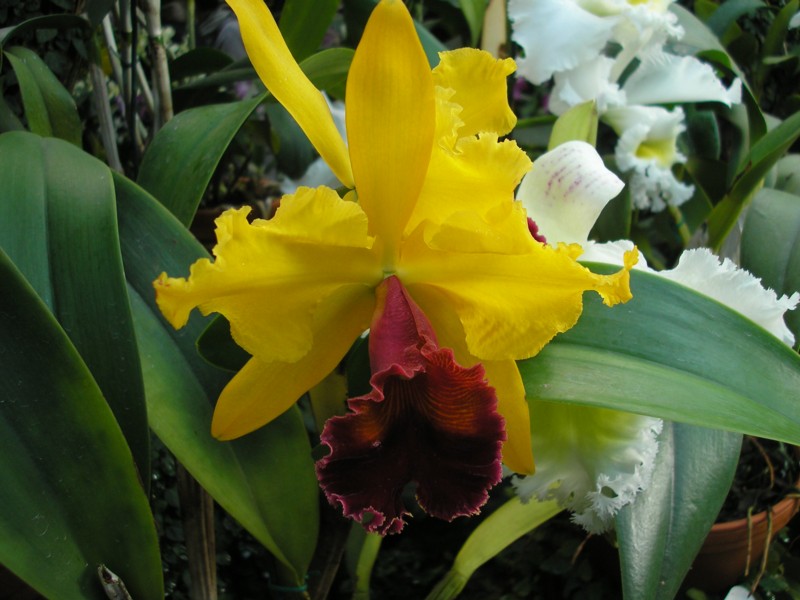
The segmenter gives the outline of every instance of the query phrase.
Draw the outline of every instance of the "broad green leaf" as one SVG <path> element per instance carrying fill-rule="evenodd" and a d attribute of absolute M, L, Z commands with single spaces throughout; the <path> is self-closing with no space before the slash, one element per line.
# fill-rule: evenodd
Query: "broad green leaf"
<path fill-rule="evenodd" d="M 344 99 L 345 95 L 346 80 L 354 53 L 353 49 L 345 48 L 331 48 L 319 52 L 305 59 L 301 64 L 301 68 L 318 89 L 326 91 L 336 98 Z"/>
<path fill-rule="evenodd" d="M 196 343 L 199 354 L 211 364 L 233 372 L 236 372 L 244 366 L 251 356 L 233 340 L 230 331 L 230 324 L 224 316 L 218 314 L 208 325 L 198 338 Z"/>
<path fill-rule="evenodd" d="M 256 107 L 267 98 L 269 94 L 263 94 L 255 98 L 239 102 L 198 107 L 179 113 L 158 132 L 145 153 L 137 179 L 138 184 L 158 199 L 186 226 L 190 224 L 214 171 L 233 138 Z M 309 58 L 301 65 L 307 75 L 318 87 L 339 86 L 343 82 L 353 54 L 351 50 L 337 49 L 322 52 Z"/>
<path fill-rule="evenodd" d="M 339 0 L 287 0 L 282 9 L 279 21 L 279 27 L 282 34 L 295 59 L 299 62 L 313 54 L 320 46 L 327 30 L 337 11 L 339 4 Z"/>
<path fill-rule="evenodd" d="M 300 178 L 317 155 L 316 151 L 300 127 L 284 107 L 276 103 L 271 103 L 265 107 L 269 121 L 272 135 L 277 138 L 277 143 L 273 145 L 276 154 L 278 170 L 294 180 Z"/>
<path fill-rule="evenodd" d="M 780 294 L 791 295 L 796 292 L 800 292 L 800 196 L 766 188 L 761 190 L 754 200 L 747 214 L 741 240 L 741 266 L 763 280 L 763 284 Z M 796 309 L 787 313 L 785 318 L 787 325 L 795 335 L 796 341 L 800 341 L 800 311 Z"/>
<path fill-rule="evenodd" d="M 88 36 L 91 32 L 91 24 L 84 18 L 78 15 L 68 14 L 53 14 L 34 17 L 26 20 L 12 27 L 0 30 L 0 46 L 4 46 L 14 39 L 18 35 L 24 33 L 41 29 L 82 29 Z"/>
<path fill-rule="evenodd" d="M 459 5 L 470 29 L 471 40 L 470 44 L 477 47 L 483 25 L 484 17 L 489 0 L 459 0 Z"/>
<path fill-rule="evenodd" d="M 233 61 L 228 55 L 221 51 L 212 48 L 204 47 L 193 49 L 179 56 L 170 62 L 169 67 L 170 79 L 174 82 L 178 82 L 186 78 L 199 76 L 217 72 L 232 65 Z"/>
<path fill-rule="evenodd" d="M 790 0 L 780 10 L 773 21 L 765 37 L 761 53 L 762 57 L 765 59 L 771 56 L 775 56 L 783 53 L 783 47 L 789 27 L 790 20 L 796 14 L 800 8 L 800 0 Z"/>
<path fill-rule="evenodd" d="M 105 164 L 62 140 L 40 137 L 24 131 L 0 135 L 0 169 L 4 174 L 4 185 L 0 187 L 0 244 L 47 304 L 82 356 L 114 413 L 131 448 L 145 486 L 149 485 L 150 461 L 148 424 L 137 348 L 130 314 L 117 232 L 114 190 L 110 172 Z"/>
<path fill-rule="evenodd" d="M 521 502 L 518 497 L 514 496 L 485 519 L 468 538 L 455 558 L 452 568 L 428 595 L 426 600 L 448 600 L 456 597 L 463 589 L 471 576 L 479 567 L 498 554 L 512 543 L 556 515 L 563 510 L 554 500 L 539 502 L 535 500 L 525 503 Z"/>
<path fill-rule="evenodd" d="M 159 130 L 144 155 L 137 179 L 138 184 L 158 199 L 188 228 L 216 167 L 234 136 L 245 121 L 266 96 L 262 95 L 246 101 L 198 107 L 179 113 Z"/>
<path fill-rule="evenodd" d="M 108 12 L 111 10 L 115 3 L 114 0 L 88 0 L 85 4 L 85 8 L 90 20 L 93 25 L 99 25 Z"/>
<path fill-rule="evenodd" d="M 229 376 L 203 360 L 195 348 L 195 341 L 212 319 L 194 314 L 185 328 L 175 331 L 164 321 L 155 305 L 152 282 L 162 270 L 174 275 L 187 274 L 189 265 L 196 259 L 207 255 L 201 245 L 153 198 L 131 181 L 120 175 L 114 175 L 119 207 L 120 237 L 142 361 L 148 407 L 151 412 L 151 426 L 162 441 L 217 502 L 263 544 L 283 565 L 280 577 L 292 585 L 301 585 L 315 548 L 319 523 L 318 486 L 311 457 L 311 447 L 299 412 L 293 408 L 271 424 L 234 442 L 221 442 L 211 437 L 210 426 L 213 404 Z"/>
<path fill-rule="evenodd" d="M 800 405 L 797 401 L 797 391 L 800 387 L 800 357 L 776 338 L 738 313 L 685 287 L 653 274 L 635 271 L 631 275 L 632 301 L 609 309 L 593 296 L 586 296 L 583 314 L 576 326 L 557 337 L 535 357 L 518 363 L 528 397 L 623 410 L 706 427 L 740 432 L 796 444 L 800 443 Z"/>
<path fill-rule="evenodd" d="M 678 17 L 678 23 L 684 30 L 684 35 L 680 41 L 680 46 L 685 50 L 693 50 L 698 57 L 716 63 L 735 75 L 742 81 L 743 101 L 747 109 L 749 125 L 750 139 L 754 141 L 759 139 L 766 131 L 766 124 L 758 103 L 750 87 L 744 74 L 713 32 L 699 19 L 690 11 L 676 3 L 672 3 L 668 9 Z"/>
<path fill-rule="evenodd" d="M 720 39 L 732 24 L 733 25 L 739 17 L 752 13 L 761 8 L 765 7 L 764 3 L 759 0 L 727 0 L 713 13 L 706 23 L 707 27 Z"/>
<path fill-rule="evenodd" d="M 70 94 L 61 84 L 43 61 L 35 52 L 23 47 L 5 48 L 5 54 L 13 68 L 19 84 L 26 117 L 31 131 L 46 137 L 59 137 L 79 147 L 81 146 L 82 127 L 75 102 Z"/>
<path fill-rule="evenodd" d="M 571 108 L 557 119 L 553 127 L 548 146 L 548 151 L 568 141 L 583 141 L 595 146 L 597 141 L 598 121 L 598 115 L 595 101 L 591 100 Z"/>
<path fill-rule="evenodd" d="M 616 531 L 619 544 L 624 598 L 632 599 L 645 598 L 656 600 L 669 600 L 675 597 L 681 584 L 708 532 L 715 521 L 733 480 L 741 444 L 741 434 L 680 424 L 666 423 L 659 440 L 659 449 L 652 481 L 636 498 L 634 503 L 623 508 L 616 518 Z"/>
<path fill-rule="evenodd" d="M 0 133 L 11 131 L 24 130 L 25 128 L 23 124 L 10 108 L 4 98 L 0 97 Z"/>
<path fill-rule="evenodd" d="M 160 555 L 154 521 L 125 440 L 97 385 L 69 339 L 32 288 L 4 252 L 0 253 L 0 403 L 0 562 L 44 596 L 61 600 L 101 600 L 106 598 L 96 574 L 97 565 L 104 564 L 122 578 L 133 597 L 142 600 L 158 600 L 163 597 Z"/>
<path fill-rule="evenodd" d="M 800 112 L 797 112 L 762 137 L 753 145 L 748 154 L 743 167 L 737 175 L 732 188 L 723 200 L 716 206 L 709 219 L 709 244 L 713 249 L 720 246 L 738 218 L 741 211 L 756 191 L 769 171 L 800 136 Z"/>

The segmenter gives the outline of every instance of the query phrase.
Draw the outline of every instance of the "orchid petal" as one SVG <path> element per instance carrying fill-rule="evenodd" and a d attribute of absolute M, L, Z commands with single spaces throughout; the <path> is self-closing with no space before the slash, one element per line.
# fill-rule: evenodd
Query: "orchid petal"
<path fill-rule="evenodd" d="M 608 107 L 620 105 L 624 105 L 627 101 L 625 92 L 621 91 L 616 83 L 612 82 L 611 73 L 615 61 L 601 54 L 589 60 L 585 61 L 573 69 L 556 73 L 554 77 L 554 84 L 547 108 L 555 114 L 560 115 L 572 107 L 590 100 L 594 100 L 599 114 L 603 114 Z"/>
<path fill-rule="evenodd" d="M 460 235 L 432 235 L 427 242 L 424 232 L 417 232 L 407 240 L 401 279 L 415 298 L 427 288 L 436 289 L 458 315 L 464 328 L 468 352 L 481 360 L 520 360 L 534 355 L 558 333 L 568 330 L 575 324 L 582 311 L 582 293 L 590 289 L 598 292 L 609 307 L 630 298 L 628 269 L 636 262 L 635 252 L 627 257 L 625 268 L 616 274 L 607 276 L 594 274 L 574 261 L 581 248 L 561 245 L 557 248 L 535 242 L 528 232 L 526 223 L 524 233 L 529 240 L 527 252 L 503 254 L 496 245 L 491 253 L 466 253 L 463 249 L 480 247 L 482 234 L 462 229 Z M 508 240 L 508 249 L 514 249 L 519 242 Z M 457 237 L 460 248 L 452 247 L 449 242 Z"/>
<path fill-rule="evenodd" d="M 507 361 L 486 361 L 482 363 L 484 367 L 488 381 L 496 390 L 498 401 L 497 411 L 504 417 L 507 439 L 502 448 L 502 461 L 506 467 L 516 473 L 524 475 L 534 473 L 535 468 L 534 461 L 535 457 L 532 453 L 529 406 L 526 400 L 523 382 L 515 361 Z"/>
<path fill-rule="evenodd" d="M 791 297 L 784 296 L 778 297 L 774 291 L 763 287 L 760 280 L 747 271 L 738 267 L 730 259 L 721 259 L 706 249 L 685 250 L 674 269 L 657 273 L 666 278 L 683 284 L 732 308 L 763 327 L 790 347 L 794 345 L 794 336 L 785 323 L 783 318 L 786 311 L 795 309 L 800 301 L 800 293 L 795 292 Z"/>
<path fill-rule="evenodd" d="M 554 73 L 574 68 L 599 54 L 611 38 L 616 19 L 598 16 L 586 10 L 573 0 L 508 0 L 508 14 L 512 24 L 512 39 L 524 50 L 525 56 L 517 59 L 518 73 L 535 84 L 540 84 L 552 77 Z"/>
<path fill-rule="evenodd" d="M 661 52 L 659 55 L 641 63 L 631 76 L 626 80 L 623 88 L 629 104 L 666 104 L 715 101 L 730 106 L 741 102 L 741 81 L 736 79 L 730 88 L 725 88 L 711 66 L 691 56 L 677 56 Z"/>
<path fill-rule="evenodd" d="M 212 435 L 222 440 L 229 440 L 246 434 L 268 423 L 291 407 L 302 395 L 320 382 L 336 367 L 354 341 L 368 326 L 375 304 L 373 291 L 363 286 L 341 291 L 328 301 L 317 314 L 313 324 L 313 336 L 322 343 L 315 343 L 306 355 L 294 362 L 265 362 L 254 357 L 239 371 L 223 390 L 216 405 L 212 422 Z M 265 311 L 270 311 L 269 307 L 261 307 Z"/>
<path fill-rule="evenodd" d="M 271 13 L 262 0 L 229 0 L 228 3 L 238 18 L 241 33 L 248 56 L 262 81 L 275 98 L 287 109 L 340 181 L 347 187 L 353 187 L 353 178 L 345 143 L 337 129 L 325 98 L 314 86 L 301 70 L 284 41 Z"/>
<path fill-rule="evenodd" d="M 513 60 L 509 58 L 500 60 L 496 59 L 486 52 L 470 48 L 464 48 L 440 53 L 440 62 L 433 70 L 434 83 L 438 86 L 456 91 L 451 101 L 463 107 L 460 117 L 465 125 L 458 135 L 465 137 L 485 132 L 490 132 L 503 135 L 511 131 L 516 123 L 516 117 L 508 105 L 507 78 L 516 68 Z"/>
<path fill-rule="evenodd" d="M 600 533 L 612 526 L 614 515 L 624 506 L 631 503 L 639 492 L 649 484 L 658 447 L 657 436 L 663 426 L 660 420 L 630 413 L 590 407 L 530 400 L 533 448 L 537 461 L 537 471 L 533 476 L 513 479 L 515 490 L 524 501 L 534 497 L 540 500 L 556 499 L 561 505 L 574 512 L 572 519 L 592 533 Z"/>
<path fill-rule="evenodd" d="M 359 201 L 369 218 L 370 230 L 385 245 L 384 256 L 391 262 L 404 227 L 416 203 L 428 168 L 435 129 L 435 106 L 433 81 L 429 64 L 416 33 L 412 19 L 401 0 L 383 0 L 374 9 L 355 54 L 347 80 L 347 128 L 351 160 Z"/>
<path fill-rule="evenodd" d="M 591 145 L 584 142 L 575 141 L 565 143 L 538 158 L 533 168 L 524 178 L 517 193 L 517 199 L 521 201 L 541 233 L 551 242 L 580 243 L 587 241 L 590 231 L 606 204 L 621 191 L 624 185 L 620 179 L 606 168 L 601 157 Z"/>
<path fill-rule="evenodd" d="M 295 362 L 310 350 L 313 342 L 314 311 L 339 289 L 375 285 L 383 278 L 378 259 L 371 250 L 372 240 L 367 234 L 366 217 L 357 205 L 340 199 L 334 190 L 301 188 L 296 195 L 284 197 L 276 216 L 270 221 L 256 220 L 250 225 L 246 219 L 249 208 L 228 211 L 217 219 L 215 263 L 203 258 L 192 265 L 189 279 L 170 278 L 163 274 L 155 283 L 159 308 L 173 327 L 180 328 L 185 324 L 192 309 L 198 307 L 204 315 L 218 311 L 230 320 L 233 337 L 240 346 L 264 362 L 280 361 Z"/>
<path fill-rule="evenodd" d="M 513 140 L 498 141 L 496 134 L 484 134 L 476 137 L 459 140 L 456 153 L 439 146 L 435 148 L 431 157 L 429 170 L 416 207 L 406 227 L 406 234 L 410 232 L 422 222 L 428 220 L 437 223 L 447 222 L 456 212 L 470 212 L 481 218 L 489 218 L 492 213 L 503 215 L 513 209 L 513 193 L 523 176 L 531 167 L 531 161 Z"/>
<path fill-rule="evenodd" d="M 530 474 L 534 472 L 534 460 L 531 450 L 531 439 L 528 408 L 524 387 L 519 371 L 514 361 L 481 361 L 467 351 L 464 329 L 456 313 L 451 310 L 444 295 L 434 288 L 419 286 L 414 298 L 430 321 L 442 346 L 452 348 L 457 362 L 467 367 L 482 363 L 489 383 L 496 390 L 498 401 L 497 411 L 504 417 L 507 437 L 502 449 L 502 460 L 506 467 L 517 473 Z"/>
<path fill-rule="evenodd" d="M 346 516 L 361 520 L 370 515 L 374 516 L 364 527 L 384 534 L 401 531 L 406 512 L 400 495 L 407 483 L 417 481 L 417 500 L 428 513 L 447 520 L 477 513 L 488 497 L 488 489 L 501 479 L 500 446 L 505 436 L 502 419 L 496 412 L 497 403 L 494 390 L 486 384 L 482 367 L 463 368 L 454 362 L 452 350 L 439 348 L 433 331 L 425 315 L 407 294 L 396 277 L 390 277 L 377 289 L 378 303 L 370 334 L 370 360 L 373 373 L 371 394 L 348 401 L 351 414 L 330 418 L 320 438 L 332 451 L 317 463 L 317 473 L 326 496 L 332 504 L 341 504 Z"/>

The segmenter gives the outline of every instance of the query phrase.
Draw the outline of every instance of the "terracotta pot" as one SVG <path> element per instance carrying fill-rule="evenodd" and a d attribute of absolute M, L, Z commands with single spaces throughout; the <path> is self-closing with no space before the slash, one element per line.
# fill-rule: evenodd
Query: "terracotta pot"
<path fill-rule="evenodd" d="M 761 558 L 768 546 L 767 535 L 769 527 L 767 510 L 751 516 L 749 524 L 747 518 L 726 522 L 720 522 L 713 525 L 686 579 L 686 587 L 695 587 L 707 592 L 720 592 L 727 591 L 744 577 L 746 572 L 752 573 L 758 571 Z M 793 518 L 800 508 L 800 497 L 787 497 L 771 507 L 772 517 L 772 538 Z M 748 546 L 751 550 L 748 561 Z"/>

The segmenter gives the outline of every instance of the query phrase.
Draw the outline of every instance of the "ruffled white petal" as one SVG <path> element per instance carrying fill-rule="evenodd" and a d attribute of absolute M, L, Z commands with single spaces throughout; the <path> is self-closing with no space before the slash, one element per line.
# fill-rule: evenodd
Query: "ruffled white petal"
<path fill-rule="evenodd" d="M 624 183 L 607 168 L 593 146 L 584 142 L 575 141 L 565 143 L 537 159 L 531 171 L 524 177 L 517 194 L 517 199 L 523 203 L 529 217 L 535 221 L 540 231 L 550 243 L 564 242 L 568 243 L 586 241 L 589 232 L 605 205 L 622 190 Z"/>
<path fill-rule="evenodd" d="M 664 209 L 667 205 L 678 206 L 691 198 L 694 188 L 677 180 L 671 170 L 673 165 L 684 162 L 686 158 L 677 150 L 677 137 L 685 128 L 683 111 L 679 107 L 669 111 L 660 107 L 637 106 L 611 108 L 602 119 L 611 125 L 619 135 L 615 153 L 617 164 L 622 171 L 634 171 L 629 182 L 633 202 L 636 207 L 656 212 Z"/>
<path fill-rule="evenodd" d="M 793 310 L 800 301 L 800 293 L 796 292 L 790 297 L 783 296 L 779 297 L 774 291 L 763 287 L 760 280 L 747 271 L 738 267 L 729 259 L 721 260 L 707 249 L 685 250 L 674 269 L 660 273 L 663 277 L 683 284 L 718 301 L 739 312 L 764 328 L 790 346 L 794 345 L 794 337 L 782 318 L 787 310 Z"/>
<path fill-rule="evenodd" d="M 625 105 L 627 101 L 625 93 L 621 91 L 617 85 L 611 81 L 611 71 L 615 63 L 613 59 L 602 55 L 598 55 L 592 59 L 585 61 L 573 69 L 555 74 L 554 85 L 549 101 L 548 108 L 554 114 L 561 115 L 571 107 L 595 99 L 598 113 L 602 114 L 611 106 Z"/>
<path fill-rule="evenodd" d="M 786 311 L 795 309 L 800 302 L 800 293 L 796 292 L 788 297 L 784 295 L 778 297 L 774 291 L 763 286 L 760 279 L 736 265 L 729 259 L 721 259 L 706 248 L 684 250 L 674 269 L 657 272 L 648 267 L 642 256 L 634 268 L 645 270 L 681 284 L 712 298 L 734 310 L 758 324 L 789 346 L 794 346 L 795 337 L 785 324 L 784 317 Z M 582 247 L 584 251 L 578 260 L 622 265 L 622 254 L 633 246 L 631 241 L 623 240 L 601 244 L 589 242 Z"/>
<path fill-rule="evenodd" d="M 524 501 L 534 497 L 541 499 L 555 499 L 563 506 L 574 513 L 572 519 L 592 533 L 600 533 L 610 527 L 614 516 L 620 508 L 632 502 L 638 492 L 649 484 L 658 447 L 657 436 L 663 426 L 661 420 L 619 411 L 537 401 L 531 401 L 531 412 L 533 449 L 536 462 L 536 474 L 513 480 L 516 491 Z"/>
<path fill-rule="evenodd" d="M 623 87 L 629 104 L 664 104 L 714 101 L 729 105 L 741 102 L 741 81 L 736 79 L 728 89 L 722 84 L 711 66 L 691 56 L 678 56 L 661 52 L 640 64 L 633 74 L 627 79 Z"/>
<path fill-rule="evenodd" d="M 550 79 L 555 72 L 571 69 L 598 55 L 609 41 L 616 18 L 597 16 L 584 9 L 574 0 L 510 0 L 508 4 L 508 15 L 512 23 L 512 39 L 523 49 L 525 57 L 517 58 L 517 73 L 536 85 Z"/>

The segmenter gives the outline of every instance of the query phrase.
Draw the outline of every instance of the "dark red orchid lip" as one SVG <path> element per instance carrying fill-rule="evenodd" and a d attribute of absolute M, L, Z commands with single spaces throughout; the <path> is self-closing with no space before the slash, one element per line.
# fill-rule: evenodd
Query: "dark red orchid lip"
<path fill-rule="evenodd" d="M 430 322 L 408 294 L 396 276 L 386 278 L 377 290 L 378 302 L 372 324 L 369 343 L 372 390 L 369 394 L 348 400 L 349 414 L 328 419 L 320 440 L 330 448 L 330 453 L 316 463 L 316 471 L 324 493 L 332 505 L 341 504 L 345 516 L 364 522 L 370 514 L 373 518 L 364 524 L 367 530 L 386 534 L 400 532 L 409 513 L 400 498 L 407 483 L 417 482 L 417 501 L 428 514 L 450 521 L 456 517 L 476 514 L 488 498 L 488 490 L 501 480 L 501 447 L 506 438 L 503 419 L 497 411 L 497 401 L 494 389 L 488 385 L 482 365 L 465 368 L 455 362 L 452 350 L 439 347 Z"/>

